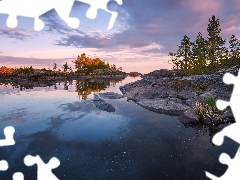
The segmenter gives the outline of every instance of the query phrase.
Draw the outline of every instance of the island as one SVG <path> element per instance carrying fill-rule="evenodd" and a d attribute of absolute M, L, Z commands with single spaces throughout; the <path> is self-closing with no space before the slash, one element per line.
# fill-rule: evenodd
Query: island
<path fill-rule="evenodd" d="M 160 113 L 179 116 L 179 120 L 187 124 L 197 124 L 202 123 L 213 126 L 226 123 L 235 122 L 231 109 L 229 107 L 223 111 L 218 110 L 216 106 L 216 100 L 219 99 L 229 101 L 233 89 L 233 85 L 226 85 L 223 81 L 223 75 L 227 72 L 237 75 L 240 67 L 240 42 L 233 34 L 229 41 L 229 48 L 226 47 L 225 43 L 226 41 L 220 35 L 221 30 L 220 27 L 219 20 L 213 15 L 209 22 L 207 30 L 208 32 L 208 38 L 207 40 L 203 38 L 201 32 L 199 32 L 196 40 L 193 43 L 188 36 L 184 36 L 180 44 L 176 53 L 169 52 L 169 63 L 172 64 L 172 70 L 163 69 L 154 71 L 147 74 L 141 75 L 142 79 L 132 83 L 130 83 L 120 87 L 121 92 L 130 100 L 147 109 Z"/>

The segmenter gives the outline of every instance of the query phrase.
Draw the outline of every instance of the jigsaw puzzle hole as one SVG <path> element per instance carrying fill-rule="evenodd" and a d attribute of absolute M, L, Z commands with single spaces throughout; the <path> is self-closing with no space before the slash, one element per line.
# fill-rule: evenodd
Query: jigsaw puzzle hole
<path fill-rule="evenodd" d="M 13 174 L 13 180 L 24 180 L 24 176 L 21 172 L 17 172 Z"/>
<path fill-rule="evenodd" d="M 16 17 L 10 16 L 9 16 L 6 22 L 7 26 L 10 28 L 16 28 L 18 24 L 18 21 Z"/>

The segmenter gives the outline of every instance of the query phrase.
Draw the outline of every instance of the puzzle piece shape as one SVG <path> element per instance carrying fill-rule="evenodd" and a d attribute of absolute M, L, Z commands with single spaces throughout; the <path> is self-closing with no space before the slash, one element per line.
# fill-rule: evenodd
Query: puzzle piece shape
<path fill-rule="evenodd" d="M 44 22 L 38 17 L 43 14 L 51 10 L 51 9 L 55 9 L 61 19 L 66 22 L 69 27 L 76 29 L 79 27 L 80 23 L 79 19 L 75 18 L 69 16 L 71 10 L 74 2 L 74 0 L 19 0 L 2 0 L 0 3 L 0 13 L 9 15 L 6 23 L 9 28 L 16 28 L 18 24 L 17 16 L 22 16 L 27 17 L 34 18 L 34 28 L 37 32 L 44 28 Z M 88 18 L 92 19 L 96 18 L 98 8 L 108 12 L 112 15 L 108 26 L 108 30 L 112 28 L 115 21 L 117 17 L 118 13 L 108 10 L 107 5 L 110 0 L 78 0 L 78 1 L 86 3 L 91 6 L 86 14 Z M 120 5 L 122 4 L 122 0 L 114 0 Z"/>
<path fill-rule="evenodd" d="M 211 179 L 214 180 L 238 180 L 240 177 L 240 173 L 239 169 L 240 165 L 240 148 L 239 148 L 234 158 L 232 160 L 226 153 L 222 153 L 219 158 L 220 163 L 227 165 L 228 165 L 228 169 L 225 174 L 224 173 L 221 177 L 217 177 L 206 171 L 205 172 L 206 176 Z"/>
<path fill-rule="evenodd" d="M 236 122 L 226 127 L 212 138 L 212 142 L 216 145 L 220 146 L 223 142 L 224 140 L 224 136 L 227 136 L 240 144 L 240 136 L 238 135 L 240 128 L 240 118 L 239 105 L 238 105 L 240 98 L 240 79 L 239 72 L 237 77 L 229 73 L 226 73 L 223 78 L 224 83 L 229 84 L 234 84 L 234 88 L 229 102 L 221 100 L 218 100 L 216 103 L 218 109 L 223 110 L 228 106 L 230 106 L 234 116 Z"/>
<path fill-rule="evenodd" d="M 15 131 L 14 127 L 10 126 L 8 126 L 4 128 L 4 131 L 5 139 L 1 139 L 0 142 L 0 147 L 3 146 L 7 146 L 14 145 L 15 143 L 13 136 Z"/>
<path fill-rule="evenodd" d="M 236 122 L 224 128 L 224 129 L 213 136 L 212 141 L 214 144 L 219 146 L 223 144 L 224 138 L 226 136 L 230 138 L 240 144 L 240 138 L 239 134 L 240 126 L 240 113 L 238 104 L 240 99 L 240 69 L 237 77 L 229 73 L 226 73 L 223 78 L 224 83 L 229 84 L 234 84 L 234 88 L 229 102 L 221 100 L 218 100 L 216 104 L 219 110 L 223 110 L 227 107 L 230 106 L 234 116 Z M 219 161 L 223 164 L 229 165 L 228 166 L 228 170 L 221 177 L 217 177 L 207 172 L 205 172 L 207 177 L 211 178 L 213 180 L 217 180 L 240 179 L 240 173 L 239 169 L 240 165 L 240 146 L 234 158 L 232 160 L 226 153 L 222 153 L 219 158 Z"/>
<path fill-rule="evenodd" d="M 8 168 L 8 162 L 5 160 L 1 160 L 0 163 L 0 171 L 6 171 Z"/>
<path fill-rule="evenodd" d="M 20 0 L 22 1 L 16 0 L 4 0 L 0 1 L 0 13 L 5 14 L 9 14 L 9 16 L 6 23 L 9 28 L 13 28 L 17 27 L 18 22 L 17 20 L 17 16 L 21 16 L 34 18 L 35 22 L 34 23 L 34 28 L 36 31 L 40 31 L 44 28 L 44 24 L 42 20 L 39 19 L 39 15 L 40 16 L 46 12 L 54 8 L 58 14 L 61 19 L 66 22 L 68 26 L 75 29 L 79 27 L 80 21 L 76 18 L 70 18 L 69 15 L 73 5 L 74 1 L 75 0 Z"/>
<path fill-rule="evenodd" d="M 100 9 L 101 9 L 111 14 L 111 16 L 107 30 L 113 29 L 112 28 L 116 19 L 118 15 L 118 13 L 117 12 L 113 12 L 108 9 L 107 6 L 107 5 L 110 0 L 96 0 L 98 1 L 94 0 L 76 0 L 87 4 L 89 4 L 91 6 L 86 13 L 86 16 L 90 19 L 95 19 L 97 15 L 97 10 Z M 120 5 L 124 4 L 123 3 L 122 0 L 114 0 Z"/>
<path fill-rule="evenodd" d="M 25 165 L 30 166 L 37 164 L 38 168 L 38 170 L 37 174 L 38 180 L 58 180 L 58 178 L 52 173 L 52 169 L 58 168 L 57 167 L 60 165 L 60 161 L 55 157 L 51 158 L 49 162 L 46 165 L 39 156 L 33 156 L 29 155 L 25 157 L 24 160 Z"/>
<path fill-rule="evenodd" d="M 13 174 L 13 180 L 24 180 L 24 176 L 21 172 L 17 172 Z"/>

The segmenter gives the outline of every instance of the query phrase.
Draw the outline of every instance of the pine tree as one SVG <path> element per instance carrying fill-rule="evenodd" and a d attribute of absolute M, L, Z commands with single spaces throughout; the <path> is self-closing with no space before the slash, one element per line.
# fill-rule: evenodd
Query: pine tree
<path fill-rule="evenodd" d="M 239 58 L 240 56 L 240 41 L 234 36 L 236 35 L 232 35 L 229 42 L 230 46 L 229 45 L 230 51 L 230 56 L 235 58 Z"/>
<path fill-rule="evenodd" d="M 67 61 L 63 66 L 63 71 L 67 77 L 68 74 L 68 69 L 70 68 L 67 63 Z"/>
<path fill-rule="evenodd" d="M 226 55 L 227 49 L 224 47 L 226 40 L 223 40 L 220 36 L 221 29 L 220 28 L 219 19 L 216 19 L 214 15 L 213 15 L 211 19 L 209 19 L 209 22 L 207 30 L 208 32 L 208 38 L 207 45 L 206 47 L 210 70 L 213 71 L 217 70 L 218 66 L 219 66 L 221 61 L 223 60 Z"/>
<path fill-rule="evenodd" d="M 57 68 L 57 64 L 55 62 L 53 65 L 53 71 L 55 72 Z"/>
<path fill-rule="evenodd" d="M 193 67 L 195 74 L 200 74 L 205 73 L 207 65 L 207 59 L 206 54 L 207 56 L 206 45 L 207 41 L 204 39 L 201 33 L 202 32 L 199 32 L 196 40 L 193 45 L 192 51 L 193 59 L 194 57 Z"/>
<path fill-rule="evenodd" d="M 168 63 L 172 65 L 173 67 L 173 69 L 175 69 L 179 70 L 180 63 L 180 59 L 176 57 L 176 53 L 170 52 L 168 56 L 169 56 L 170 60 L 169 58 Z"/>
<path fill-rule="evenodd" d="M 181 41 L 181 45 L 177 47 L 179 47 L 177 52 L 176 55 L 177 58 L 180 58 L 180 60 L 178 61 L 180 69 L 184 72 L 189 74 L 190 73 L 191 75 L 192 61 L 192 47 L 193 43 L 191 42 L 189 37 L 185 35 L 183 39 Z"/>

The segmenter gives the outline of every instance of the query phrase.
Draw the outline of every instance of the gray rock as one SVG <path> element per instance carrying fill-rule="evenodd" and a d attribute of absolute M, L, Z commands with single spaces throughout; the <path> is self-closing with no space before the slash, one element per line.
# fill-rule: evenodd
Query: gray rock
<path fill-rule="evenodd" d="M 198 92 L 196 91 L 183 90 L 179 92 L 178 91 L 177 97 L 180 99 L 185 100 L 190 99 L 196 96 L 197 96 Z"/>
<path fill-rule="evenodd" d="M 223 83 L 223 76 L 225 72 L 229 72 L 236 75 L 238 71 L 240 66 L 236 66 L 229 69 L 224 69 L 218 72 L 210 74 L 197 75 L 189 76 L 184 76 L 184 74 L 175 70 L 157 70 L 141 76 L 143 79 L 138 81 L 121 86 L 120 89 L 124 96 L 136 102 L 147 109 L 160 113 L 172 115 L 181 115 L 180 119 L 183 119 L 183 122 L 198 122 L 198 118 L 193 113 L 196 101 L 203 102 L 209 97 L 213 97 L 224 100 L 229 101 L 233 89 L 233 85 L 227 85 Z M 217 124 L 224 123 L 233 119 L 232 113 L 226 110 L 221 117 L 217 117 L 217 120 L 210 120 L 208 119 L 204 120 L 204 123 L 209 124 Z"/>
<path fill-rule="evenodd" d="M 94 94 L 93 102 L 94 101 L 100 101 L 101 100 L 97 94 Z"/>
<path fill-rule="evenodd" d="M 234 116 L 230 108 L 227 108 L 227 109 L 223 111 L 223 114 L 219 117 L 222 119 L 230 119 L 234 120 Z"/>
<path fill-rule="evenodd" d="M 105 102 L 104 100 L 100 99 L 98 95 L 96 94 L 94 94 L 93 105 L 98 109 L 104 111 L 111 112 L 115 112 L 115 108 L 110 104 Z"/>
<path fill-rule="evenodd" d="M 221 122 L 221 121 L 214 119 L 205 119 L 204 118 L 203 123 L 210 126 L 216 126 L 222 123 Z"/>
<path fill-rule="evenodd" d="M 155 99 L 142 99 L 138 101 L 137 100 L 137 105 L 138 104 L 147 109 L 160 113 L 172 115 L 179 115 L 185 111 L 185 110 L 189 109 L 189 106 L 188 106 L 176 101 L 176 99 L 166 98 L 159 98 Z"/>
<path fill-rule="evenodd" d="M 124 98 L 124 96 L 117 93 L 111 92 L 108 92 L 104 93 L 99 93 L 99 95 L 101 98 L 110 99 L 119 99 Z"/>
<path fill-rule="evenodd" d="M 182 113 L 178 118 L 181 122 L 186 123 L 195 123 L 193 124 L 199 123 L 199 119 L 196 113 L 193 109 L 188 109 Z"/>

